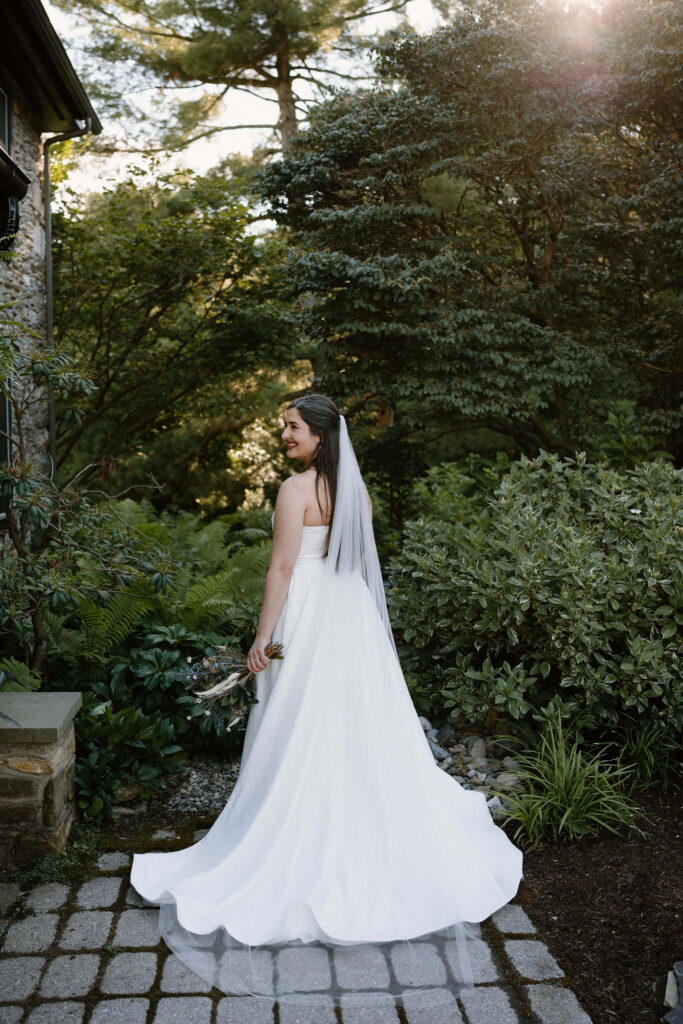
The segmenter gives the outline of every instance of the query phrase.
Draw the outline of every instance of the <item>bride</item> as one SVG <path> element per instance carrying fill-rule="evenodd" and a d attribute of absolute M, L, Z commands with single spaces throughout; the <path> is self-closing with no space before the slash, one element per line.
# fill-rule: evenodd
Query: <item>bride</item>
<path fill-rule="evenodd" d="M 357 464 L 344 417 L 329 398 L 310 393 L 289 404 L 282 434 L 289 458 L 303 461 L 305 468 L 280 485 L 273 518 L 273 545 L 256 636 L 246 659 L 256 678 L 256 703 L 251 705 L 237 784 L 212 827 L 196 844 L 175 852 L 134 854 L 130 880 L 145 902 L 159 907 L 159 934 L 192 971 L 224 992 L 280 1002 L 397 1005 L 418 997 L 420 1008 L 452 1001 L 460 990 L 473 984 L 473 964 L 481 947 L 477 925 L 515 896 L 522 874 L 522 855 L 492 819 L 483 792 L 470 791 L 436 765 L 404 680 L 390 625 L 372 526 L 372 505 Z M 283 642 L 284 659 L 269 661 L 264 651 L 271 640 Z"/>

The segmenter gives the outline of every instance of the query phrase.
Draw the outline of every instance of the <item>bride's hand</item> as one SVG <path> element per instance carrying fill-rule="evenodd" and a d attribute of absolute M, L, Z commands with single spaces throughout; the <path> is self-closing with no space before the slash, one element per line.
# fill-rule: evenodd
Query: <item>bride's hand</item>
<path fill-rule="evenodd" d="M 264 637 L 257 635 L 248 653 L 247 658 L 247 666 L 250 672 L 257 673 L 267 667 L 269 660 L 265 654 L 265 649 L 269 641 Z"/>

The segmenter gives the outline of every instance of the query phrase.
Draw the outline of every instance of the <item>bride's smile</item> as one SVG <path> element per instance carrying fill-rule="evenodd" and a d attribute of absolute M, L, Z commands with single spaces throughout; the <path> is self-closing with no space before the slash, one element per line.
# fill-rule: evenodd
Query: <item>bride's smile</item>
<path fill-rule="evenodd" d="M 287 410 L 285 422 L 286 424 L 281 436 L 286 445 L 286 452 L 288 456 L 304 461 L 307 465 L 317 452 L 322 437 L 313 433 L 296 408 L 291 408 Z"/>

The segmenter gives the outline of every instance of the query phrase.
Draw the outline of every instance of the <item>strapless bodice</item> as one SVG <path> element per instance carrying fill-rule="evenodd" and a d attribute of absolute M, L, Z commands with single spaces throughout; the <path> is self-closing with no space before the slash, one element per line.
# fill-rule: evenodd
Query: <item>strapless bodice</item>
<path fill-rule="evenodd" d="M 303 528 L 301 545 L 299 551 L 295 564 L 295 566 L 321 562 L 325 546 L 328 525 L 324 524 L 313 526 L 309 526 L 304 523 Z M 274 517 L 274 512 L 271 518 L 271 527 Z"/>

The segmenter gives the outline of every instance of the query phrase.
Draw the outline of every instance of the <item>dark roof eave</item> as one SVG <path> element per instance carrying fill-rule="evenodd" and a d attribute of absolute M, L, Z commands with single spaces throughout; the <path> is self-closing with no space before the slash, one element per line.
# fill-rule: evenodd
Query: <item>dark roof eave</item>
<path fill-rule="evenodd" d="M 34 40 L 39 43 L 39 48 L 45 51 L 52 67 L 46 71 L 61 95 L 68 100 L 68 120 L 73 122 L 64 124 L 49 123 L 52 119 L 44 116 L 40 127 L 42 131 L 55 131 L 74 130 L 82 126 L 77 122 L 86 122 L 92 134 L 101 134 L 102 126 L 78 77 L 59 37 L 52 25 L 40 0 L 21 0 L 20 7 L 15 7 L 13 0 L 0 0 L 0 9 L 9 2 L 13 8 L 11 16 L 18 17 L 29 28 Z"/>

